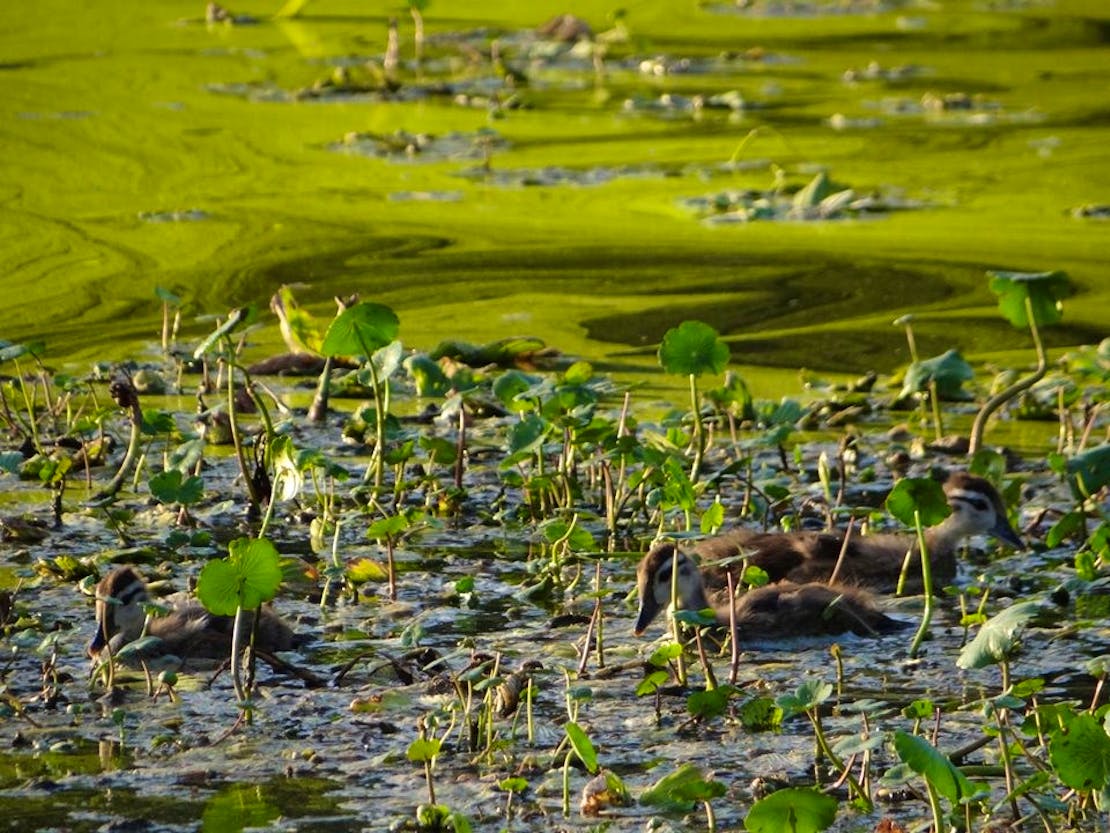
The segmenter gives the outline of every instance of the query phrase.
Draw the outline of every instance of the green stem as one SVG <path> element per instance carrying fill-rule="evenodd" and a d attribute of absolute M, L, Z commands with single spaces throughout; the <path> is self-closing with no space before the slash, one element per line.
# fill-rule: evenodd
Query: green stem
<path fill-rule="evenodd" d="M 924 605 L 922 620 L 916 632 L 909 651 L 910 658 L 916 658 L 921 645 L 928 631 L 933 611 L 933 587 L 930 556 L 927 551 L 923 528 L 919 510 L 915 509 L 914 514 L 914 520 L 918 543 L 921 565 L 923 583 Z"/>
<path fill-rule="evenodd" d="M 247 490 L 250 503 L 252 520 L 257 517 L 261 507 L 261 499 L 248 466 L 240 432 L 235 404 L 234 373 L 235 369 L 230 357 L 226 363 L 228 372 L 227 389 L 228 414 L 230 431 L 236 455 Z M 229 338 L 225 337 L 225 351 L 229 357 L 233 354 L 233 349 Z"/>
<path fill-rule="evenodd" d="M 694 460 L 691 467 L 690 481 L 696 483 L 705 449 L 705 442 L 704 429 L 698 405 L 698 396 L 696 375 L 689 374 L 691 399 L 695 448 Z"/>
<path fill-rule="evenodd" d="M 1019 394 L 1030 388 L 1045 376 L 1048 364 L 1047 357 L 1040 338 L 1036 322 L 1031 299 L 1026 297 L 1025 302 L 1026 314 L 1038 361 L 1035 371 L 1030 375 L 1016 382 L 990 398 L 976 416 L 972 427 L 969 445 L 969 456 L 975 454 L 981 446 L 986 424 L 990 416 L 1004 404 Z"/>

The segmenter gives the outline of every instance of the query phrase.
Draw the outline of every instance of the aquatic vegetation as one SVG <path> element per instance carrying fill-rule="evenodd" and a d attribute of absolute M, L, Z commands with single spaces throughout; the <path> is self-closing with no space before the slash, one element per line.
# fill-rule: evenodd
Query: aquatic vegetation
<path fill-rule="evenodd" d="M 1094 171 L 1104 132 L 1080 88 L 1094 88 L 1100 17 L 1086 6 L 798 2 L 700 3 L 679 14 L 646 5 L 618 14 L 589 3 L 538 27 L 524 4 L 401 3 L 395 23 L 362 7 L 289 1 L 274 20 L 218 9 L 168 28 L 157 12 L 133 11 L 107 51 L 89 48 L 115 16 L 36 8 L 4 63 L 11 142 L 3 329 L 18 343 L 0 346 L 0 801 L 13 827 L 89 830 L 138 822 L 172 826 L 584 831 L 626 826 L 773 829 L 900 829 L 923 825 L 1086 827 L 1106 805 L 1105 636 L 1107 347 L 1091 257 L 1101 221 Z M 891 617 L 929 627 L 928 640 L 855 641 L 739 643 L 701 611 L 683 612 L 660 643 L 633 642 L 632 566 L 658 535 L 682 541 L 736 528 L 849 529 L 854 537 L 925 524 L 928 483 L 962 467 L 992 477 L 1033 547 L 1012 555 L 972 541 L 945 596 L 883 600 Z M 142 565 L 153 594 L 224 592 L 221 610 L 242 610 L 270 595 L 309 641 L 247 673 L 94 676 L 85 686 L 92 583 L 122 562 Z M 1021 333 L 988 312 L 983 268 L 1065 268 L 1086 296 L 1044 343 L 1070 352 L 991 421 L 990 443 L 969 459 L 927 443 L 929 433 L 967 432 L 978 404 L 1019 376 Z M 907 362 L 899 334 L 883 323 L 911 310 L 924 357 L 959 346 L 962 401 L 938 395 L 948 360 L 916 380 L 885 375 Z M 283 332 L 247 305 L 214 321 L 194 314 L 267 298 L 284 281 L 313 283 L 276 294 Z M 674 208 L 699 187 L 721 203 L 693 211 L 745 222 L 725 230 Z M 833 110 L 871 115 L 867 132 L 829 130 Z M 770 582 L 768 572 L 739 564 L 730 596 Z M 669 332 L 681 321 L 701 324 L 686 363 Z M 771 138 L 756 160 L 736 145 L 743 132 Z M 906 382 L 932 416 L 897 397 Z M 895 38 L 903 66 L 880 66 Z M 280 338 L 292 355 L 269 363 Z"/>
<path fill-rule="evenodd" d="M 546 348 L 530 337 L 477 346 L 448 342 L 426 355 L 399 342 L 400 318 L 386 305 L 360 302 L 341 310 L 323 336 L 286 291 L 281 306 L 292 346 L 354 361 L 354 386 L 328 371 L 323 383 L 369 399 L 355 452 L 342 448 L 351 404 L 321 423 L 292 408 L 277 422 L 242 411 L 240 393 L 261 390 L 233 339 L 251 314 L 232 312 L 192 353 L 215 358 L 237 448 L 222 457 L 184 430 L 169 398 L 146 410 L 121 376 L 110 383 L 121 406 L 98 416 L 100 430 L 134 435 L 118 468 L 90 473 L 89 495 L 113 485 L 111 504 L 100 499 L 71 555 L 49 557 L 28 537 L 21 563 L 38 558 L 38 585 L 64 589 L 116 559 L 168 559 L 173 573 L 200 574 L 196 593 L 213 613 L 237 617 L 278 595 L 305 619 L 335 623 L 307 653 L 270 662 L 271 677 L 240 668 L 241 650 L 230 650 L 233 704 L 258 727 L 284 720 L 283 689 L 313 686 L 311 702 L 328 703 L 319 720 L 417 721 L 417 733 L 387 755 L 421 766 L 428 800 L 415 807 L 417 830 L 470 829 L 483 812 L 456 778 L 466 772 L 495 778 L 499 812 L 525 826 L 537 811 L 572 815 L 572 793 L 584 818 L 619 816 L 631 798 L 664 814 L 700 805 L 712 830 L 722 812 L 739 823 L 728 783 L 666 751 L 669 773 L 648 784 L 618 729 L 632 704 L 653 702 L 655 734 L 682 736 L 724 732 L 741 748 L 756 733 L 783 744 L 797 715 L 809 721 L 820 759 L 849 795 L 805 777 L 807 750 L 783 791 L 755 801 L 743 817 L 749 829 L 770 829 L 783 814 L 822 830 L 834 812 L 875 813 L 875 774 L 892 755 L 900 759 L 883 782 L 922 777 L 933 820 L 986 818 L 1030 800 L 1041 814 L 1084 810 L 1062 798 L 1059 785 L 1101 785 L 1079 762 L 1104 741 L 1043 682 L 1013 681 L 1011 668 L 1039 633 L 1051 596 L 1005 608 L 973 584 L 962 591 L 958 623 L 944 598 L 930 592 L 929 558 L 920 559 L 925 594 L 912 610 L 920 625 L 897 664 L 918 697 L 904 709 L 902 692 L 856 692 L 870 660 L 864 643 L 834 645 L 835 686 L 820 675 L 801 686 L 778 673 L 756 682 L 762 647 L 741 645 L 705 611 L 678 611 L 668 640 L 640 652 L 614 622 L 627 617 L 611 585 L 630 580 L 621 546 L 638 555 L 654 533 L 707 535 L 735 523 L 830 524 L 847 513 L 855 523 L 889 524 L 885 513 L 860 507 L 881 462 L 857 434 L 834 453 L 796 428 L 810 405 L 759 400 L 736 374 L 706 385 L 701 378 L 724 377 L 730 353 L 713 328 L 692 320 L 667 332 L 657 350 L 662 369 L 689 377 L 689 404 L 656 417 L 587 361 L 560 358 L 561 369 L 521 368 Z M 1107 524 L 1098 500 L 1110 483 L 1104 445 L 1059 457 L 1058 514 L 1045 545 L 1060 548 L 1075 540 L 1075 593 L 1087 598 L 1105 567 Z M 43 640 L 47 622 L 27 616 L 23 595 L 7 596 L 1 625 L 17 647 L 4 678 L 14 719 L 50 721 L 49 704 L 74 700 L 65 672 L 66 631 Z M 15 441 L 32 437 L 46 450 L 77 421 L 53 424 L 50 412 L 64 384 L 73 408 L 105 381 L 77 388 L 43 370 L 3 389 L 11 443 L 2 478 L 22 469 Z M 144 703 L 128 698 L 125 675 L 108 666 L 107 689 L 123 705 L 105 717 L 85 716 L 89 729 L 108 721 L 128 748 L 155 742 L 131 718 L 133 708 L 153 714 L 168 697 L 183 707 L 214 707 L 219 692 L 196 691 L 189 674 L 146 675 Z M 885 510 L 918 538 L 949 510 L 940 484 L 927 476 L 900 479 L 886 499 Z M 996 741 L 1000 788 L 991 777 L 973 777 L 922 733 L 926 720 L 942 715 L 961 743 Z M 1000 694 L 987 697 L 988 731 L 971 718 L 980 700 L 950 692 L 938 678 L 914 684 L 923 654 L 936 665 L 978 674 L 1001 668 Z M 523 548 L 514 555 L 456 555 L 460 533 L 486 541 L 517 536 Z M 128 512 L 126 532 L 148 550 L 105 551 L 108 511 Z M 1100 365 L 1073 361 L 1076 405 L 1101 399 L 1102 386 L 1082 384 Z M 1002 486 L 1006 457 L 981 449 L 970 466 Z M 82 511 L 65 491 L 50 500 L 65 527 Z M 867 418 L 878 427 L 893 418 L 873 391 Z M 767 584 L 766 571 L 742 569 L 740 588 Z M 25 686 L 31 658 L 44 659 L 34 696 Z M 296 389 L 275 379 L 265 384 L 280 403 Z M 142 504 L 147 495 L 171 511 L 157 521 Z M 225 507 L 247 507 L 246 538 Z M 532 779 L 529 766 L 559 773 L 546 787 Z M 248 739 L 257 731 L 244 722 L 222 727 Z M 353 685 L 365 687 L 345 706 L 336 699 Z M 1032 742 L 1018 727 L 1040 721 Z M 1021 760 L 1037 760 L 1038 775 L 1029 775 Z M 538 623 L 554 611 L 549 637 Z M 563 677 L 563 692 L 548 683 L 551 674 Z M 233 644 L 250 641 L 240 624 Z M 974 634 L 960 652 L 960 631 Z M 334 693 L 317 688 L 327 674 Z M 633 684 L 626 672 L 647 668 Z M 933 410 L 952 407 L 938 395 Z"/>

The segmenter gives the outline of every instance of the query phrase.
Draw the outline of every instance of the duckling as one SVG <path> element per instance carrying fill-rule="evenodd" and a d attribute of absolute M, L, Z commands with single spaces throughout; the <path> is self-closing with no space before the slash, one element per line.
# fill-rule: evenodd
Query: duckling
<path fill-rule="evenodd" d="M 788 580 L 798 583 L 829 580 L 844 544 L 844 532 L 763 533 L 745 529 L 738 529 L 698 543 L 694 549 L 704 565 L 707 581 L 714 590 L 724 586 L 724 568 L 714 563 L 743 554 L 748 555 L 747 563 L 767 571 L 771 582 Z M 963 540 L 974 535 L 989 534 L 1014 547 L 1021 548 L 1025 545 L 1008 521 L 1003 500 L 995 488 L 985 479 L 958 471 L 947 479 L 944 489 L 952 513 L 941 523 L 924 531 L 935 588 L 953 582 L 957 571 L 956 550 Z M 894 592 L 907 550 L 915 550 L 905 583 L 905 592 L 920 593 L 923 588 L 915 536 L 900 534 L 851 536 L 837 580 L 879 592 Z M 739 567 L 733 567 L 735 577 Z"/>
<path fill-rule="evenodd" d="M 735 601 L 735 617 L 739 634 L 750 638 L 779 639 L 790 637 L 852 633 L 869 636 L 891 632 L 908 626 L 883 614 L 867 592 L 853 587 L 812 582 L 801 584 L 785 581 L 748 591 Z M 727 627 L 731 621 L 728 600 L 714 605 L 708 599 L 701 572 L 690 556 L 676 550 L 672 544 L 662 544 L 652 549 L 640 562 L 637 572 L 640 606 L 634 630 L 636 636 L 642 635 L 646 628 L 671 601 L 673 571 L 677 566 L 676 593 L 679 607 L 683 609 L 701 609 L 713 607 L 718 623 Z"/>
<path fill-rule="evenodd" d="M 176 657 L 184 664 L 191 659 L 221 660 L 230 656 L 234 618 L 212 615 L 192 599 L 176 607 L 168 615 L 147 620 L 143 605 L 151 601 L 146 585 L 133 567 L 123 566 L 110 571 L 96 586 L 96 633 L 88 649 L 89 656 L 96 660 L 107 646 L 114 652 L 143 635 L 159 637 L 161 645 L 143 653 L 145 659 Z M 270 610 L 262 609 L 255 645 L 258 650 L 269 653 L 291 649 L 298 640 L 289 626 Z"/>

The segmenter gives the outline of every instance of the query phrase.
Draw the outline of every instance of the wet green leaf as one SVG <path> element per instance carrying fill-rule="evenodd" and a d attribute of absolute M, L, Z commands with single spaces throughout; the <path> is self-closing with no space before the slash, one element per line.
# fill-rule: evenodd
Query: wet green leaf
<path fill-rule="evenodd" d="M 729 348 L 719 337 L 717 331 L 708 325 L 697 321 L 686 321 L 666 332 L 658 352 L 659 363 L 667 373 L 698 376 L 708 372 L 718 374 L 723 371 L 730 358 Z"/>
<path fill-rule="evenodd" d="M 753 833 L 814 833 L 827 829 L 835 819 L 838 804 L 836 799 L 812 788 L 786 788 L 775 792 L 757 801 L 751 808 L 744 821 L 745 828 Z"/>
<path fill-rule="evenodd" d="M 681 610 L 675 611 L 673 615 L 675 620 L 685 625 L 693 627 L 704 627 L 718 624 L 715 612 L 712 608 L 706 608 L 701 610 Z"/>
<path fill-rule="evenodd" d="M 908 527 L 915 527 L 915 512 L 919 513 L 921 524 L 925 527 L 934 526 L 942 521 L 952 513 L 941 484 L 930 478 L 904 478 L 895 485 L 886 500 L 886 507 L 891 515 Z"/>
<path fill-rule="evenodd" d="M 417 353 L 407 357 L 403 363 L 413 382 L 418 397 L 441 397 L 447 394 L 451 388 L 451 383 L 439 364 L 423 353 Z"/>
<path fill-rule="evenodd" d="M 341 356 L 360 355 L 368 359 L 376 351 L 394 341 L 399 331 L 399 319 L 392 309 L 384 305 L 370 302 L 360 302 L 346 309 L 333 320 L 326 333 L 321 348 L 321 353 L 326 356 Z"/>
<path fill-rule="evenodd" d="M 572 530 L 570 523 L 561 519 L 555 519 L 546 523 L 542 527 L 545 540 L 551 543 L 565 539 L 569 548 L 576 552 L 588 552 L 597 550 L 596 540 L 590 531 L 581 525 L 576 523 Z"/>
<path fill-rule="evenodd" d="M 935 382 L 938 395 L 945 400 L 966 400 L 970 398 L 970 394 L 963 390 L 963 383 L 974 379 L 974 371 L 957 350 L 952 349 L 939 356 L 912 363 L 908 368 L 905 374 L 903 387 L 898 396 L 899 400 L 915 393 L 929 390 L 930 384 Z"/>
<path fill-rule="evenodd" d="M 524 397 L 523 394 L 536 388 L 542 382 L 542 377 L 525 373 L 519 370 L 511 369 L 506 371 L 496 378 L 492 386 L 493 393 L 504 406 L 511 411 L 521 413 L 531 410 L 536 406 L 531 397 Z"/>
<path fill-rule="evenodd" d="M 661 670 L 656 670 L 648 674 L 637 686 L 635 690 L 635 696 L 640 697 L 655 694 L 657 690 L 668 682 L 669 678 L 669 672 Z"/>
<path fill-rule="evenodd" d="M 1082 537 L 1086 530 L 1086 518 L 1084 513 L 1077 511 L 1072 511 L 1065 514 L 1051 527 L 1045 536 L 1045 545 L 1050 548 L 1057 547 L 1067 539 L 1073 537 Z M 1086 579 L 1091 580 L 1092 576 Z"/>
<path fill-rule="evenodd" d="M 375 539 L 391 538 L 401 534 L 409 528 L 411 524 L 410 520 L 404 513 L 395 515 L 379 518 L 367 526 L 366 531 L 367 537 Z"/>
<path fill-rule="evenodd" d="M 420 763 L 434 761 L 439 754 L 441 746 L 441 741 L 437 738 L 418 738 L 411 742 L 406 751 L 406 756 L 411 762 Z"/>
<path fill-rule="evenodd" d="M 540 449 L 551 424 L 538 415 L 527 415 L 509 428 L 508 435 L 509 452 L 513 454 L 524 453 L 530 454 Z"/>
<path fill-rule="evenodd" d="M 701 516 L 699 526 L 702 534 L 708 535 L 719 529 L 724 522 L 724 505 L 718 501 L 714 501 Z"/>
<path fill-rule="evenodd" d="M 566 722 L 564 726 L 567 736 L 576 755 L 591 774 L 596 774 L 598 770 L 598 761 L 596 752 L 592 743 L 584 731 L 574 722 Z"/>
<path fill-rule="evenodd" d="M 926 779 L 940 795 L 944 797 L 954 806 L 958 806 L 963 799 L 975 796 L 979 791 L 950 760 L 925 739 L 896 729 L 895 736 L 895 748 L 901 760 Z"/>
<path fill-rule="evenodd" d="M 509 777 L 497 782 L 498 788 L 507 792 L 520 793 L 527 789 L 529 785 L 527 780 L 521 777 Z"/>
<path fill-rule="evenodd" d="M 240 538 L 229 543 L 229 558 L 209 562 L 202 570 L 197 583 L 197 597 L 208 611 L 217 615 L 234 615 L 238 607 L 251 611 L 276 595 L 282 579 L 279 554 L 270 540 Z"/>
<path fill-rule="evenodd" d="M 744 702 L 737 711 L 742 724 L 748 731 L 766 731 L 777 728 L 781 725 L 783 717 L 783 709 L 770 697 L 755 697 Z"/>
<path fill-rule="evenodd" d="M 696 691 L 687 696 L 686 708 L 692 716 L 703 719 L 710 719 L 723 715 L 727 708 L 730 698 L 737 694 L 737 689 L 730 685 L 722 685 L 713 689 Z"/>
<path fill-rule="evenodd" d="M 1029 273 L 1002 271 L 989 271 L 989 289 L 999 297 L 999 311 L 1014 327 L 1027 328 L 1028 322 L 1026 299 L 1030 301 L 1037 326 L 1047 326 L 1057 323 L 1062 317 L 1062 299 L 1068 296 L 1071 291 L 1067 275 L 1060 271 Z"/>
<path fill-rule="evenodd" d="M 356 585 L 370 581 L 377 582 L 387 581 L 388 573 L 380 564 L 369 558 L 361 558 L 348 566 L 346 573 L 348 579 Z"/>
<path fill-rule="evenodd" d="M 1072 457 L 1067 463 L 1067 473 L 1074 492 L 1082 496 L 1093 496 L 1101 489 L 1110 484 L 1110 443 L 1105 443 Z"/>
<path fill-rule="evenodd" d="M 253 305 L 231 310 L 227 318 L 210 334 L 202 341 L 194 351 L 193 357 L 198 360 L 207 353 L 222 339 L 228 336 L 240 326 L 253 321 L 257 318 L 257 310 Z"/>
<path fill-rule="evenodd" d="M 825 171 L 819 171 L 808 184 L 795 193 L 793 200 L 793 209 L 801 211 L 814 208 L 833 193 L 833 188 Z"/>
<path fill-rule="evenodd" d="M 681 765 L 677 770 L 664 776 L 640 795 L 640 803 L 651 806 L 683 810 L 691 809 L 698 802 L 708 801 L 725 794 L 726 789 L 723 783 L 705 777 L 697 766 L 687 763 Z"/>
<path fill-rule="evenodd" d="M 990 619 L 981 627 L 973 640 L 962 649 L 957 661 L 958 667 L 966 669 L 981 668 L 998 663 L 1009 658 L 1018 649 L 1020 634 L 1040 610 L 1039 602 L 1029 601 L 1013 605 Z"/>
<path fill-rule="evenodd" d="M 26 355 L 41 355 L 44 349 L 44 342 L 20 343 L 13 344 L 5 341 L 0 341 L 0 363 L 21 358 Z"/>
<path fill-rule="evenodd" d="M 825 681 L 817 679 L 811 679 L 801 684 L 794 692 L 780 696 L 776 701 L 787 714 L 804 712 L 818 707 L 827 700 L 833 694 L 833 686 Z"/>
<path fill-rule="evenodd" d="M 171 504 L 192 505 L 200 501 L 204 494 L 203 481 L 199 476 L 184 477 L 181 471 L 176 469 L 170 469 L 152 477 L 149 482 L 150 490 L 155 499 L 164 504 Z"/>
<path fill-rule="evenodd" d="M 452 465 L 456 462 L 458 450 L 456 443 L 443 437 L 427 436 L 421 436 L 418 441 L 420 446 L 426 453 L 431 462 L 438 465 Z"/>
<path fill-rule="evenodd" d="M 658 668 L 665 668 L 669 662 L 676 660 L 682 653 L 682 645 L 672 642 L 663 644 L 654 651 L 649 659 L 649 663 Z"/>
<path fill-rule="evenodd" d="M 1064 784 L 1074 789 L 1084 791 L 1100 790 L 1110 784 L 1110 737 L 1102 724 L 1090 714 L 1080 714 L 1063 728 L 1053 732 L 1049 745 L 1049 757 L 1057 775 Z"/>

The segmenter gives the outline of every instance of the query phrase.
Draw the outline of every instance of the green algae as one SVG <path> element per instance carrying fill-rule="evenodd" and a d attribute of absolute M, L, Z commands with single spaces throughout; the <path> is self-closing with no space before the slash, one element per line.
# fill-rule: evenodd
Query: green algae
<path fill-rule="evenodd" d="M 617 178 L 598 186 L 504 187 L 458 176 L 466 163 L 398 164 L 334 153 L 328 147 L 350 132 L 473 132 L 491 125 L 488 111 L 433 97 L 411 102 L 264 102 L 213 93 L 213 85 L 264 84 L 291 91 L 312 84 L 337 57 L 381 53 L 390 6 L 319 0 L 294 21 L 271 22 L 269 5 L 254 1 L 232 9 L 258 17 L 258 25 L 205 27 L 191 2 L 136 9 L 75 8 L 57 0 L 27 8 L 0 39 L 4 82 L 0 268 L 8 300 L 0 309 L 0 334 L 12 341 L 45 336 L 52 361 L 129 356 L 156 335 L 160 313 L 153 287 L 172 286 L 186 300 L 186 331 L 201 332 L 190 317 L 266 299 L 282 281 L 309 282 L 304 299 L 325 310 L 331 296 L 356 290 L 401 312 L 407 343 L 427 347 L 448 336 L 483 342 L 515 331 L 535 334 L 571 353 L 609 358 L 635 376 L 652 376 L 651 348 L 666 327 L 716 308 L 737 363 L 835 371 L 888 370 L 907 358 L 889 319 L 910 311 L 928 313 L 918 336 L 937 350 L 957 345 L 973 358 L 1000 351 L 1021 362 L 1021 338 L 997 326 L 983 271 L 988 268 L 1064 269 L 1079 288 L 1050 344 L 1092 342 L 1109 324 L 1103 222 L 1072 218 L 1071 207 L 1106 200 L 1110 187 L 1106 112 L 1090 93 L 1110 80 L 1103 40 L 1110 21 L 1103 3 L 1012 4 L 997 12 L 973 2 L 807 17 L 702 9 L 630 8 L 630 42 L 611 46 L 606 76 L 553 63 L 533 72 L 543 83 L 518 91 L 529 109 L 502 110 L 493 126 L 508 144 L 493 151 L 494 168 L 649 165 L 678 175 Z M 710 228 L 683 213 L 678 204 L 717 186 L 768 188 L 773 163 L 799 188 L 816 164 L 863 191 L 891 186 L 932 208 L 870 221 Z M 498 33 L 528 31 L 562 6 L 442 3 L 428 10 L 429 36 L 490 27 Z M 619 103 L 634 95 L 712 95 L 735 89 L 763 109 L 679 119 L 622 113 Z M 980 124 L 885 114 L 879 103 L 892 96 L 916 102 L 928 92 L 980 94 L 995 107 Z M 845 83 L 843 73 L 875 61 L 923 68 L 904 80 Z M 708 71 L 645 75 L 635 60 L 658 57 L 705 59 Z M 601 30 L 611 9 L 602 3 L 579 3 L 573 10 Z M 746 143 L 740 157 L 761 165 L 720 173 L 753 128 L 772 127 Z M 832 130 L 832 115 L 878 119 L 875 128 Z M 412 192 L 458 194 L 458 201 L 391 199 Z"/>

